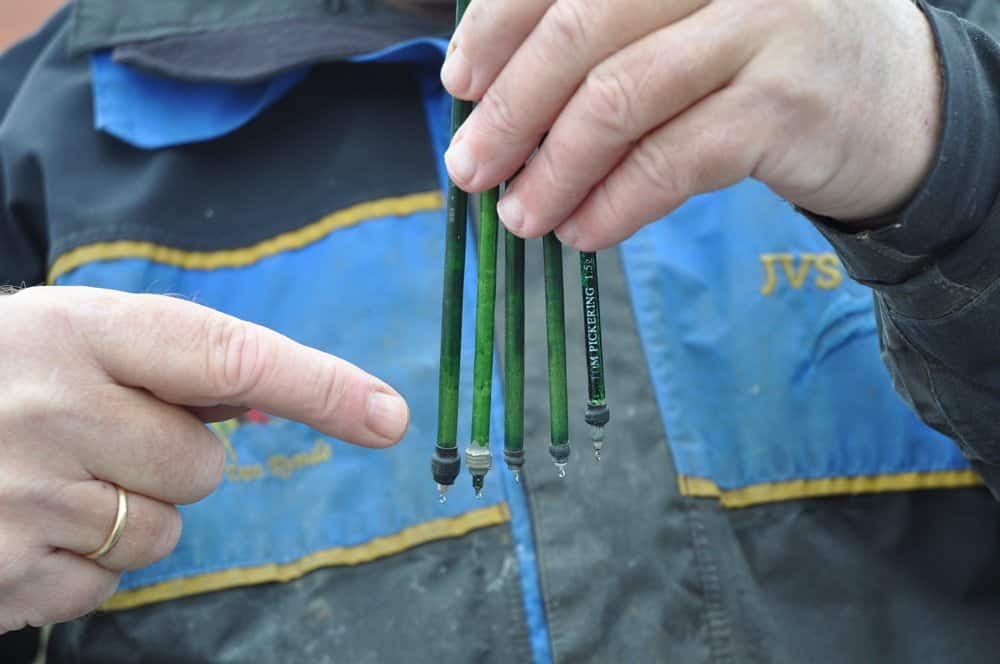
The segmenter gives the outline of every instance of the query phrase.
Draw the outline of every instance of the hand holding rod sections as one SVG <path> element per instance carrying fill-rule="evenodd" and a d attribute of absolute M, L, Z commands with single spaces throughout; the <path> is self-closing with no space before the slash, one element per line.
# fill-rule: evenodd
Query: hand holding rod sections
<path fill-rule="evenodd" d="M 466 236 L 468 224 L 468 195 L 449 181 L 448 194 L 439 388 L 438 436 L 431 467 L 442 501 L 460 470 L 457 441 L 457 430 Z M 474 385 L 471 440 L 465 454 L 477 498 L 493 462 L 489 446 L 492 385 L 497 246 L 499 222 L 496 212 L 499 187 L 479 195 L 479 269 L 477 283 L 476 329 L 473 378 Z M 506 290 L 505 299 L 505 389 L 506 393 L 504 459 L 517 480 L 524 463 L 524 240 L 505 231 Z M 549 450 L 560 476 L 564 477 L 569 454 L 564 293 L 561 244 L 552 232 L 543 238 L 551 438 Z M 590 428 L 595 458 L 599 460 L 604 438 L 603 428 L 610 418 L 605 399 L 604 370 L 596 254 L 580 253 L 588 386 L 588 397 L 585 418 Z M 473 104 L 453 98 L 451 121 L 453 135 L 467 118 Z M 469 0 L 457 0 L 456 25 L 461 21 Z"/>

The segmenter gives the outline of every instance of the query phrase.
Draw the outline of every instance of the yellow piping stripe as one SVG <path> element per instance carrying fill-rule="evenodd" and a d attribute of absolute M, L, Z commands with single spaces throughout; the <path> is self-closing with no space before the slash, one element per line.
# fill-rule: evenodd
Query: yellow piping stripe
<path fill-rule="evenodd" d="M 300 249 L 323 238 L 334 230 L 352 226 L 372 218 L 388 216 L 402 216 L 423 211 L 439 210 L 445 205 L 441 191 L 433 191 L 398 197 L 381 199 L 358 204 L 330 214 L 304 227 L 278 235 L 247 247 L 215 251 L 186 251 L 148 242 L 130 241 L 101 242 L 78 247 L 59 256 L 49 268 L 48 283 L 54 283 L 57 278 L 85 264 L 97 261 L 130 258 L 140 258 L 188 269 L 208 270 L 246 266 L 279 253 Z"/>
<path fill-rule="evenodd" d="M 124 610 L 183 597 L 231 588 L 274 582 L 288 582 L 323 567 L 357 565 L 395 554 L 432 541 L 460 536 L 472 531 L 509 522 L 510 514 L 506 503 L 496 505 L 471 511 L 460 516 L 433 520 L 410 527 L 395 534 L 374 539 L 364 544 L 348 547 L 339 547 L 314 553 L 288 564 L 271 564 L 254 567 L 232 569 L 163 582 L 158 584 L 117 593 L 100 608 L 106 611 Z"/>
<path fill-rule="evenodd" d="M 723 491 L 712 480 L 687 476 L 679 476 L 678 481 L 681 494 L 686 496 L 717 498 L 725 508 L 738 508 L 780 501 L 815 497 L 920 490 L 972 487 L 983 484 L 978 475 L 972 470 L 950 470 L 952 471 L 914 472 L 885 475 L 823 478 L 758 484 L 738 489 Z"/>

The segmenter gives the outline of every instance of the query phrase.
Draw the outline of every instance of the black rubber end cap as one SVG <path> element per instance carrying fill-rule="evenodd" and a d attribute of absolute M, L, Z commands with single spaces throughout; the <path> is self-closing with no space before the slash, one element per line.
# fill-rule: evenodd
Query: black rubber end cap
<path fill-rule="evenodd" d="M 567 444 L 560 444 L 558 445 L 550 444 L 549 449 L 549 453 L 555 463 L 566 463 L 570 457 L 571 447 Z"/>
<path fill-rule="evenodd" d="M 585 420 L 589 425 L 600 426 L 606 425 L 610 420 L 610 412 L 608 406 L 604 404 L 600 405 L 594 405 L 588 404 L 585 411 Z"/>
<path fill-rule="evenodd" d="M 457 447 L 446 447 L 436 446 L 431 462 L 433 478 L 436 483 L 449 486 L 453 485 L 461 469 L 461 461 Z"/>
<path fill-rule="evenodd" d="M 504 449 L 504 458 L 505 462 L 509 468 L 516 469 L 523 467 L 525 457 L 524 450 L 512 450 Z"/>

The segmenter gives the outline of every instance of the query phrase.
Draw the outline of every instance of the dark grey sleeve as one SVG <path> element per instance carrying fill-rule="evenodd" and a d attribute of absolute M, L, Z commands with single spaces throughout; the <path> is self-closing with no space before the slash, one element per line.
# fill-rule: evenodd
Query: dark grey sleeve
<path fill-rule="evenodd" d="M 0 287 L 7 286 L 22 287 L 36 285 L 45 282 L 45 271 L 44 242 L 39 219 L 25 220 L 18 212 L 21 206 L 11 197 L 6 195 L 3 179 L 3 164 L 0 160 Z"/>
<path fill-rule="evenodd" d="M 877 230 L 850 232 L 827 219 L 812 219 L 835 248 L 851 277 L 873 288 L 883 356 L 897 390 L 927 424 L 953 438 L 984 477 L 996 495 L 1000 496 L 1000 204 L 1000 44 L 983 29 L 948 12 L 921 5 L 931 22 L 938 45 L 944 84 L 944 120 L 937 160 L 921 190 L 905 209 Z"/>
<path fill-rule="evenodd" d="M 0 54 L 0 286 L 34 285 L 45 281 L 45 249 L 47 241 L 44 226 L 44 203 L 39 195 L 42 173 L 21 173 L 18 180 L 36 183 L 32 191 L 21 191 L 12 186 L 12 162 L 4 146 L 10 142 L 9 128 L 5 126 L 4 119 L 28 76 L 35 61 L 69 11 L 65 9 L 58 13 L 37 33 Z M 34 165 L 28 160 L 19 164 L 18 168 L 33 169 Z"/>

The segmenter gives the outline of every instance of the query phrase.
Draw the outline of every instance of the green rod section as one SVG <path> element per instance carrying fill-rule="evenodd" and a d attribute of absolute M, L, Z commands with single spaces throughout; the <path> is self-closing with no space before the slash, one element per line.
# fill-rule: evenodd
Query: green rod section
<path fill-rule="evenodd" d="M 439 409 L 437 442 L 440 447 L 455 447 L 457 443 L 457 428 L 461 355 L 463 298 L 468 207 L 467 194 L 453 183 L 449 183 L 446 229 L 446 240 L 444 274 L 444 289 L 442 303 L 440 365 L 439 386 Z M 456 101 L 454 106 L 469 106 L 467 102 Z"/>
<path fill-rule="evenodd" d="M 546 308 L 546 323 L 549 381 L 549 398 L 551 442 L 549 450 L 561 477 L 565 476 L 565 466 L 569 456 L 565 324 L 563 267 L 562 266 L 562 245 L 551 231 L 543 239 L 543 254 Z"/>
<path fill-rule="evenodd" d="M 489 450 L 495 330 L 495 314 L 498 234 L 499 222 L 496 208 L 499 197 L 499 186 L 479 195 L 478 279 L 477 284 L 476 322 L 473 376 L 473 392 L 471 442 L 466 454 L 467 465 L 473 477 L 473 487 L 478 497 L 482 488 L 483 480 L 492 463 Z"/>
<path fill-rule="evenodd" d="M 505 425 L 504 454 L 507 465 L 517 480 L 524 460 L 523 446 L 524 426 L 524 354 L 525 332 L 524 280 L 525 272 L 525 244 L 523 239 L 505 230 Z"/>
<path fill-rule="evenodd" d="M 601 317 L 600 308 L 600 296 L 596 253 L 580 252 L 580 259 L 582 295 L 583 303 L 585 343 L 587 363 L 588 389 L 588 402 L 593 405 L 603 405 L 606 401 Z"/>
<path fill-rule="evenodd" d="M 494 352 L 494 339 L 498 229 L 499 225 L 496 210 L 499 187 L 480 194 L 479 207 L 478 270 L 475 351 L 473 379 L 474 387 L 472 417 L 472 444 L 482 447 L 489 447 L 492 375 Z"/>
<path fill-rule="evenodd" d="M 595 460 L 600 462 L 604 439 L 604 426 L 610 421 L 610 411 L 606 403 L 604 364 L 599 284 L 596 253 L 580 252 L 581 287 L 584 316 L 584 335 L 588 382 L 588 400 L 585 410 L 585 420 L 589 427 Z"/>
<path fill-rule="evenodd" d="M 460 468 L 457 446 L 457 431 L 461 353 L 464 275 L 465 271 L 466 236 L 468 223 L 468 195 L 449 180 L 445 231 L 446 235 L 443 293 L 442 302 L 437 445 L 432 460 L 432 473 L 443 503 L 448 486 L 454 483 Z M 472 103 L 453 98 L 451 113 L 451 130 L 452 136 L 465 121 L 471 111 Z M 470 0 L 456 0 L 456 27 L 461 20 Z"/>

